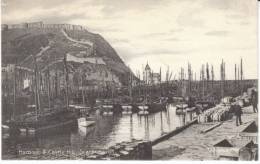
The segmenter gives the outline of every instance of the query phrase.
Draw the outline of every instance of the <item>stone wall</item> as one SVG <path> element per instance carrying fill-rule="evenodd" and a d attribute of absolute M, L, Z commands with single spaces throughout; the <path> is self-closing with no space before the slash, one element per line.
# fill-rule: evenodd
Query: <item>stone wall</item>
<path fill-rule="evenodd" d="M 133 140 L 130 142 L 122 142 L 108 148 L 108 150 L 104 152 L 94 153 L 96 154 L 90 154 L 86 155 L 84 159 L 99 160 L 151 160 L 152 158 L 152 146 L 150 141 L 137 140 Z"/>
<path fill-rule="evenodd" d="M 107 149 L 96 149 L 74 150 L 69 150 L 71 149 L 66 150 L 54 149 L 49 152 L 47 149 L 45 153 L 42 153 L 42 150 L 36 150 L 34 151 L 38 153 L 30 154 L 25 154 L 18 152 L 22 150 L 16 151 L 17 155 L 17 159 L 24 159 L 29 160 L 27 159 L 48 160 L 53 160 L 57 159 L 59 160 L 63 159 L 76 160 L 82 159 L 80 160 L 151 160 L 152 158 L 152 149 L 151 142 L 149 141 L 137 140 L 133 139 L 132 141 L 126 142 L 122 142 L 110 147 Z"/>
<path fill-rule="evenodd" d="M 2 24 L 2 30 L 15 29 L 28 29 L 33 28 L 50 29 L 57 29 L 74 30 L 86 30 L 86 27 L 80 25 L 64 24 L 45 24 L 42 22 L 33 22 L 31 23 L 27 23 L 13 24 L 9 25 L 5 24 Z"/>

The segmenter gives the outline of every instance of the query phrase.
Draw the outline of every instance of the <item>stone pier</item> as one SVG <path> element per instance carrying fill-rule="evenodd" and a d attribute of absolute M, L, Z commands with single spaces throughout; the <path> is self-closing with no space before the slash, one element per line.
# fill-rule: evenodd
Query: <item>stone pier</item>
<path fill-rule="evenodd" d="M 210 127 L 216 123 L 206 123 L 194 124 L 180 133 L 164 141 L 159 143 L 153 147 L 153 159 L 158 160 L 170 160 L 168 159 L 177 160 L 216 160 L 219 158 L 213 153 L 214 148 L 213 145 L 218 141 L 225 139 L 229 139 L 227 140 L 241 138 L 240 133 L 253 121 L 258 121 L 258 113 L 253 113 L 252 105 L 251 106 L 243 108 L 243 112 L 242 119 L 243 124 L 239 126 L 236 126 L 235 117 L 233 117 L 229 120 L 223 121 L 221 125 L 211 130 L 206 133 L 202 133 L 200 132 Z"/>

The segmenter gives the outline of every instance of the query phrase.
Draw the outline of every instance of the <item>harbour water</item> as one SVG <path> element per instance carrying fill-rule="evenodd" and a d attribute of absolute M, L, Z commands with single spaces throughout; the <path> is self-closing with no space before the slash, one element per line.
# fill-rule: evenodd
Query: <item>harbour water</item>
<path fill-rule="evenodd" d="M 130 141 L 134 139 L 152 140 L 157 138 L 164 134 L 184 125 L 193 118 L 191 116 L 188 112 L 184 115 L 176 115 L 176 110 L 175 106 L 171 105 L 166 111 L 156 113 L 145 116 L 141 116 L 137 114 L 128 115 L 106 116 L 102 116 L 98 114 L 95 115 L 96 124 L 92 127 L 82 127 L 69 132 L 64 132 L 63 134 L 43 136 L 20 137 L 21 139 L 14 138 L 10 138 L 3 141 L 3 146 L 9 149 L 3 149 L 3 155 L 10 155 L 16 152 L 21 149 L 25 150 L 30 149 L 43 149 L 80 150 L 87 150 L 104 149 L 123 141 Z"/>

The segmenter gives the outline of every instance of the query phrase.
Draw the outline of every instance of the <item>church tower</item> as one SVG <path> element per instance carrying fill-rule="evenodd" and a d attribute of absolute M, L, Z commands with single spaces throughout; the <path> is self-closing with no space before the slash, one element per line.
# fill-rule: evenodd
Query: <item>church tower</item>
<path fill-rule="evenodd" d="M 148 63 L 148 61 L 145 67 L 144 73 L 144 77 L 145 79 L 144 78 L 145 84 L 151 84 L 152 81 L 151 76 L 151 69 Z"/>

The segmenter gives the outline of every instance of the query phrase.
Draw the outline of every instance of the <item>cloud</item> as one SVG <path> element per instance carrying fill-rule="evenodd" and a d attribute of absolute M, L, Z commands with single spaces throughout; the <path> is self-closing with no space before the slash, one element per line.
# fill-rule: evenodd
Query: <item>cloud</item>
<path fill-rule="evenodd" d="M 165 36 L 169 35 L 169 33 L 167 32 L 156 32 L 158 33 L 154 32 L 156 33 L 150 33 L 142 35 L 139 37 L 146 38 L 151 38 Z"/>
<path fill-rule="evenodd" d="M 188 50 L 175 50 L 171 49 L 173 50 L 169 49 L 153 49 L 155 50 L 146 51 L 139 54 L 142 55 L 149 55 L 149 56 L 153 55 L 157 56 L 156 55 L 158 56 L 167 55 L 181 55 L 186 54 L 192 51 Z"/>
<path fill-rule="evenodd" d="M 203 5 L 212 9 L 212 10 L 216 9 L 217 10 L 221 10 L 225 12 L 226 11 L 232 11 L 234 14 L 238 14 L 246 16 L 250 16 L 254 15 L 256 11 L 256 6 L 255 9 L 252 9 L 252 6 L 256 5 L 256 1 L 254 0 L 205 0 Z"/>
<path fill-rule="evenodd" d="M 242 21 L 241 20 L 240 25 L 246 25 L 244 26 L 249 25 L 250 22 L 248 21 Z"/>
<path fill-rule="evenodd" d="M 206 0 L 208 1 L 204 1 L 204 4 L 212 8 L 218 9 L 225 10 L 232 8 L 234 4 L 234 1 L 232 0 Z"/>
<path fill-rule="evenodd" d="M 230 14 L 226 16 L 228 17 L 228 18 L 236 20 L 238 19 L 241 20 L 239 19 L 244 19 L 245 17 L 245 15 L 239 14 Z"/>
<path fill-rule="evenodd" d="M 176 37 L 169 37 L 171 38 L 162 39 L 165 41 L 170 41 L 177 42 L 182 41 L 182 40 Z"/>
<path fill-rule="evenodd" d="M 127 43 L 131 42 L 127 39 L 122 39 L 112 38 L 114 39 L 110 39 L 111 43 L 115 43 L 113 44 L 120 43 Z"/>
<path fill-rule="evenodd" d="M 205 22 L 202 18 L 198 16 L 202 11 L 201 12 L 201 8 L 195 7 L 195 8 L 187 10 L 183 10 L 181 14 L 179 15 L 177 19 L 177 23 L 182 27 L 203 27 L 205 23 Z"/>
<path fill-rule="evenodd" d="M 205 35 L 210 36 L 226 36 L 231 32 L 225 31 L 210 31 L 206 33 L 205 34 Z"/>
<path fill-rule="evenodd" d="M 160 7 L 160 5 L 165 5 L 171 1 L 169 0 L 159 0 L 161 1 L 155 0 L 131 0 L 133 1 L 125 0 L 119 0 L 121 1 L 115 0 L 93 0 L 92 3 L 94 5 L 101 5 L 103 6 L 103 10 L 102 11 L 106 14 L 112 14 L 116 12 L 118 12 L 130 10 L 134 10 L 143 11 L 152 9 L 158 7 Z"/>
<path fill-rule="evenodd" d="M 171 29 L 170 32 L 173 33 L 177 33 L 185 31 L 184 30 L 184 28 L 173 28 L 175 29 Z"/>
<path fill-rule="evenodd" d="M 107 32 L 112 33 L 110 32 L 114 33 L 115 31 L 115 33 L 120 32 L 122 32 L 122 30 L 115 28 L 111 28 L 107 27 L 107 28 L 102 27 L 104 28 L 98 27 L 89 27 L 91 28 L 87 28 L 91 31 L 101 33 Z"/>

